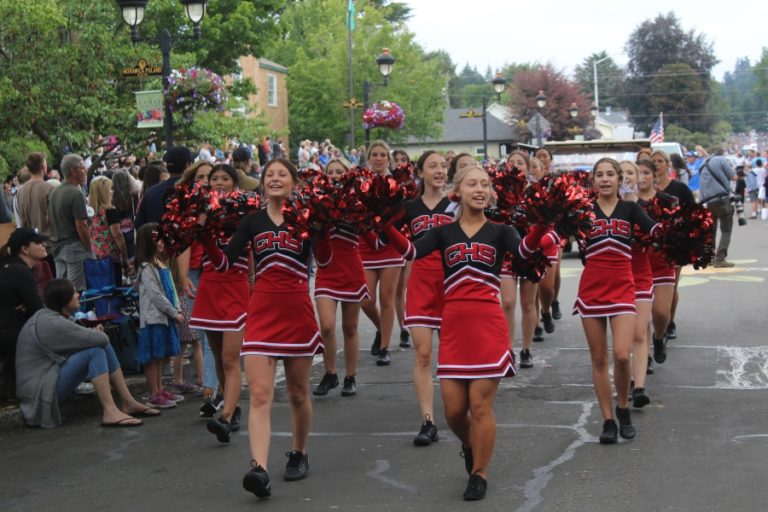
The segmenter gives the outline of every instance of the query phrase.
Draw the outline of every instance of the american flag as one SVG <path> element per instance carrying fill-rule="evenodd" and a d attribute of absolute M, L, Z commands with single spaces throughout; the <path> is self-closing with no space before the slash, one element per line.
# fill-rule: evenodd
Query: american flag
<path fill-rule="evenodd" d="M 664 142 L 663 114 L 660 113 L 659 118 L 655 124 L 652 129 L 649 137 L 651 143 L 660 143 Z"/>

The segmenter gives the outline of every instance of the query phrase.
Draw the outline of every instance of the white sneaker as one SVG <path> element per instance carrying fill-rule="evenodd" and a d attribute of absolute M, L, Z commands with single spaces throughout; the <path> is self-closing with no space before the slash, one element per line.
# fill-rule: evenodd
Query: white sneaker
<path fill-rule="evenodd" d="M 89 382 L 81 382 L 77 387 L 75 391 L 76 394 L 83 395 L 93 394 L 95 391 L 93 384 Z"/>

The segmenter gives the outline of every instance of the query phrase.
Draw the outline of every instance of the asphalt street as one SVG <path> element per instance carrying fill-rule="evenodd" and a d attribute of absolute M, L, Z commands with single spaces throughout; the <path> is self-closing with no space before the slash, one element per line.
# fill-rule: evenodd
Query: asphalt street
<path fill-rule="evenodd" d="M 768 274 L 768 221 L 752 221 L 745 227 L 735 227 L 730 256 L 736 268 L 685 272 L 681 285 L 677 340 L 670 342 L 669 357 L 647 381 L 652 404 L 632 414 L 639 437 L 608 447 L 596 443 L 602 422 L 591 385 L 591 368 L 580 321 L 569 314 L 582 266 L 577 258 L 564 260 L 561 300 L 565 314 L 553 334 L 534 346 L 535 367 L 503 381 L 496 400 L 497 442 L 490 468 L 488 496 L 484 501 L 469 504 L 460 499 L 467 479 L 459 454 L 460 444 L 445 426 L 438 391 L 436 409 L 441 441 L 423 449 L 411 444 L 421 422 L 411 384 L 412 349 L 395 350 L 390 367 L 377 367 L 368 352 L 374 331 L 366 319 L 361 323 L 364 351 L 360 352 L 359 395 L 343 399 L 338 389 L 314 401 L 315 420 L 310 445 L 310 478 L 299 482 L 283 482 L 284 452 L 290 449 L 290 422 L 283 381 L 279 382 L 273 414 L 273 435 L 269 466 L 274 496 L 262 502 L 241 489 L 241 478 L 248 468 L 249 455 L 246 431 L 235 434 L 230 445 L 218 444 L 198 416 L 199 400 L 192 398 L 135 429 L 100 429 L 98 416 L 71 417 L 56 430 L 22 429 L 0 436 L 0 510 L 6 512 L 37 511 L 237 511 L 241 510 L 308 511 L 456 511 L 460 510 L 507 511 L 765 511 L 768 498 L 768 352 L 765 291 Z M 313 373 L 313 386 L 323 375 L 319 357 Z M 343 375 L 343 358 L 340 354 L 339 372 Z"/>

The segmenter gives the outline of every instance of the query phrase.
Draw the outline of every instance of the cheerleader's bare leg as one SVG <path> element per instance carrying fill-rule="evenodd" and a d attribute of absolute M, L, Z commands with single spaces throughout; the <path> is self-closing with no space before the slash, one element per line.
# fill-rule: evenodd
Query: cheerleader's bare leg
<path fill-rule="evenodd" d="M 538 323 L 538 316 L 536 306 L 536 294 L 538 285 L 526 279 L 520 279 L 520 299 L 522 315 L 522 320 L 521 324 L 522 330 L 522 346 L 523 350 L 530 349 L 532 342 L 534 331 Z"/>
<path fill-rule="evenodd" d="M 471 424 L 469 415 L 470 411 L 469 381 L 462 379 L 440 379 L 440 386 L 446 422 L 453 433 L 459 438 L 463 445 L 471 448 L 470 431 Z"/>
<path fill-rule="evenodd" d="M 592 366 L 592 378 L 596 396 L 600 409 L 602 415 L 605 420 L 613 419 L 612 400 L 612 392 L 609 371 L 608 346 L 607 339 L 607 319 L 603 317 L 592 318 L 582 317 L 582 322 L 589 348 Z"/>
<path fill-rule="evenodd" d="M 414 349 L 414 367 L 413 374 L 414 386 L 422 419 L 427 415 L 434 420 L 433 402 L 434 404 L 434 389 L 432 377 L 432 361 L 433 329 L 425 327 L 411 327 L 410 331 L 412 336 Z"/>
<path fill-rule="evenodd" d="M 671 285 L 654 286 L 654 297 L 652 309 L 652 313 L 653 335 L 657 340 L 662 338 L 665 334 L 670 321 L 671 308 L 674 294 L 675 287 Z"/>
<path fill-rule="evenodd" d="M 364 271 L 370 296 L 368 299 L 364 299 L 361 303 L 362 310 L 374 325 L 377 331 L 381 330 L 380 323 L 381 325 L 380 313 L 377 304 L 377 289 L 379 282 L 382 269 L 365 269 Z"/>
<path fill-rule="evenodd" d="M 617 397 L 618 407 L 626 409 L 628 405 L 631 381 L 631 374 L 630 355 L 633 343 L 633 336 L 635 327 L 636 315 L 630 314 L 621 314 L 610 318 L 612 338 L 614 365 L 614 380 Z"/>
<path fill-rule="evenodd" d="M 470 432 L 470 441 L 473 452 L 473 464 L 472 474 L 477 474 L 487 479 L 487 472 L 495 443 L 496 431 L 496 425 L 493 407 L 497 389 L 499 384 L 499 378 L 493 379 L 479 379 L 469 381 Z"/>
<path fill-rule="evenodd" d="M 358 330 L 359 316 L 361 307 L 360 303 L 341 302 L 342 318 L 342 331 L 344 339 L 344 348 L 345 370 L 346 376 L 355 376 L 357 372 L 358 359 L 359 355 L 359 334 Z M 326 345 L 326 352 L 329 350 Z"/>
<path fill-rule="evenodd" d="M 277 359 L 261 355 L 248 355 L 243 358 L 249 392 L 248 434 L 251 454 L 251 458 L 264 468 L 267 468 L 271 436 L 271 425 L 270 416 L 274 393 L 274 387 Z"/>
<path fill-rule="evenodd" d="M 284 358 L 287 391 L 291 409 L 291 424 L 293 436 L 292 450 L 307 453 L 306 447 L 313 417 L 313 411 L 309 393 L 309 384 L 313 357 L 306 357 Z"/>
<path fill-rule="evenodd" d="M 648 324 L 650 320 L 652 306 L 650 301 L 637 301 L 636 306 L 637 314 L 635 322 L 633 350 L 633 372 L 635 384 L 635 388 L 645 388 L 648 354 L 648 339 L 647 335 L 648 329 Z"/>
<path fill-rule="evenodd" d="M 514 351 L 515 316 L 516 296 L 517 280 L 513 278 L 502 276 L 501 280 L 500 289 L 501 305 L 507 321 L 509 336 L 509 343 L 510 351 Z"/>
<path fill-rule="evenodd" d="M 336 374 L 337 356 L 336 321 L 337 301 L 326 297 L 318 297 L 316 300 L 316 306 L 319 319 L 320 332 L 325 349 L 323 356 L 325 369 L 326 373 Z"/>
<path fill-rule="evenodd" d="M 401 267 L 388 267 L 380 270 L 379 296 L 380 314 L 381 349 L 388 349 L 395 318 L 395 292 L 397 284 L 401 271 Z"/>
<path fill-rule="evenodd" d="M 538 284 L 538 297 L 541 308 L 542 315 L 546 314 L 551 312 L 551 306 L 555 296 L 555 284 L 556 278 L 559 273 L 559 260 L 557 263 L 553 263 L 546 271 L 545 275 Z"/>
<path fill-rule="evenodd" d="M 222 341 L 221 354 L 222 366 L 225 378 L 223 387 L 224 395 L 224 400 L 222 408 L 222 417 L 230 421 L 239 401 L 241 393 L 241 376 L 240 353 L 242 346 L 244 330 L 238 331 L 224 331 L 222 334 Z"/>

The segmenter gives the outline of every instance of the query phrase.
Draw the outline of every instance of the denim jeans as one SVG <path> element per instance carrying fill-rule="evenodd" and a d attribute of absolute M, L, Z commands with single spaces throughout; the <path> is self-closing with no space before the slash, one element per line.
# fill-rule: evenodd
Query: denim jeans
<path fill-rule="evenodd" d="M 209 344 L 204 330 L 196 330 L 203 352 L 203 387 L 214 389 L 218 388 L 218 383 L 215 365 L 215 360 Z M 201 273 L 201 269 L 189 269 L 188 276 L 197 289 Z M 188 298 L 190 312 L 194 306 L 194 298 Z"/>
<path fill-rule="evenodd" d="M 95 347 L 79 351 L 68 356 L 60 368 L 57 383 L 57 395 L 59 400 L 63 400 L 74 391 L 81 382 L 87 377 L 91 380 L 105 373 L 112 373 L 120 368 L 116 355 L 111 345 L 107 343 L 106 347 Z"/>

